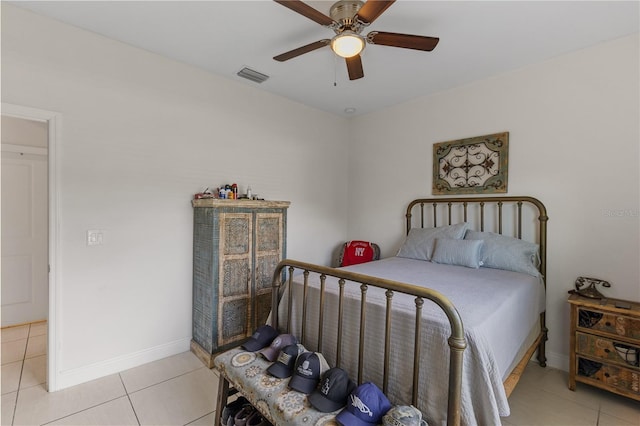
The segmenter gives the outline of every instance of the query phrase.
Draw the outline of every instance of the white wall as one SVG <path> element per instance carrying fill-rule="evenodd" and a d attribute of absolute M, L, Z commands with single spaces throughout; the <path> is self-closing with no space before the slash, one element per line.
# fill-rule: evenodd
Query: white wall
<path fill-rule="evenodd" d="M 187 348 L 191 333 L 191 193 L 232 180 L 271 199 L 290 200 L 288 256 L 316 263 L 328 263 L 335 243 L 351 237 L 378 241 L 385 255 L 394 254 L 402 240 L 406 202 L 431 193 L 432 143 L 502 131 L 510 131 L 509 194 L 531 194 L 546 203 L 550 214 L 548 312 L 550 335 L 550 364 L 560 366 L 566 361 L 568 317 L 565 295 L 578 275 L 602 277 L 614 283 L 608 295 L 640 300 L 639 254 L 638 37 L 628 37 L 510 73 L 346 121 L 220 77 L 33 14 L 2 3 L 2 101 L 61 113 L 63 127 L 60 144 L 60 264 L 59 385 L 64 387 Z M 105 230 L 104 246 L 86 247 L 87 229 Z M 348 193 L 331 191 L 349 180 Z M 355 135 L 347 156 L 345 135 Z"/>
<path fill-rule="evenodd" d="M 405 208 L 410 200 L 431 195 L 432 173 L 432 144 L 439 142 L 505 131 L 510 131 L 508 194 L 535 196 L 547 205 L 549 218 L 547 314 L 550 340 L 547 347 L 550 365 L 566 368 L 568 349 L 568 318 L 567 293 L 578 276 L 600 277 L 613 283 L 606 295 L 640 301 L 640 252 L 639 149 L 640 101 L 639 42 L 636 34 L 515 71 L 357 118 L 353 129 L 355 137 L 349 152 L 349 237 L 378 241 L 385 255 L 394 255 L 402 241 Z"/>
<path fill-rule="evenodd" d="M 328 265 L 334 244 L 346 238 L 346 194 L 327 191 L 345 184 L 347 177 L 346 140 L 348 121 L 205 72 L 2 3 L 2 102 L 61 113 L 62 130 L 59 145 L 59 198 L 60 243 L 58 348 L 48 348 L 58 353 L 57 387 L 61 388 L 187 349 L 191 335 L 192 221 L 191 196 L 208 186 L 237 182 L 243 190 L 250 183 L 254 192 L 273 200 L 289 200 L 288 256 Z M 86 232 L 90 229 L 104 230 L 104 245 L 87 247 Z"/>

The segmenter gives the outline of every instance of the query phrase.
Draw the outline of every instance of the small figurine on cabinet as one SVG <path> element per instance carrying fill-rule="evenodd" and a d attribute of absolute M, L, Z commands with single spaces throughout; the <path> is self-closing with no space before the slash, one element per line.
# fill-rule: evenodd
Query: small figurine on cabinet
<path fill-rule="evenodd" d="M 194 199 L 199 199 L 214 198 L 214 195 L 209 188 L 206 188 L 205 190 L 200 193 L 196 193 L 194 196 Z"/>
<path fill-rule="evenodd" d="M 595 299 L 603 299 L 604 295 L 601 294 L 596 287 L 596 285 L 600 285 L 607 288 L 611 287 L 610 283 L 606 281 L 598 279 L 585 277 L 578 277 L 575 283 L 575 290 L 570 290 L 569 293 L 574 293 L 584 297 Z"/>

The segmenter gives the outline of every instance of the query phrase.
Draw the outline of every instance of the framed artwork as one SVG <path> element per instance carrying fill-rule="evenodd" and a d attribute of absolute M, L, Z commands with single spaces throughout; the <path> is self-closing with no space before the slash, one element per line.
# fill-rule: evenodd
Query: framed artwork
<path fill-rule="evenodd" d="M 493 134 L 433 144 L 433 195 L 496 193 L 507 193 L 508 165 L 508 132 Z"/>

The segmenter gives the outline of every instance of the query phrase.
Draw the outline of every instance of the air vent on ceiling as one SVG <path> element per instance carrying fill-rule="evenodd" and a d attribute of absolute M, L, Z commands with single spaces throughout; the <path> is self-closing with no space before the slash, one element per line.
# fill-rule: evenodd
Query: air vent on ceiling
<path fill-rule="evenodd" d="M 263 74 L 259 72 L 246 67 L 245 67 L 238 71 L 237 74 L 239 76 L 255 82 L 260 83 L 261 83 L 265 81 L 270 77 L 267 75 Z"/>

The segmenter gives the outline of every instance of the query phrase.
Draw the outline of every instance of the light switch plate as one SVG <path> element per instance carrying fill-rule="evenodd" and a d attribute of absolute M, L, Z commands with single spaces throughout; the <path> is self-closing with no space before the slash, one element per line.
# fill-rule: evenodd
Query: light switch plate
<path fill-rule="evenodd" d="M 104 241 L 104 231 L 100 230 L 88 230 L 87 233 L 87 245 L 89 246 L 102 245 Z"/>

